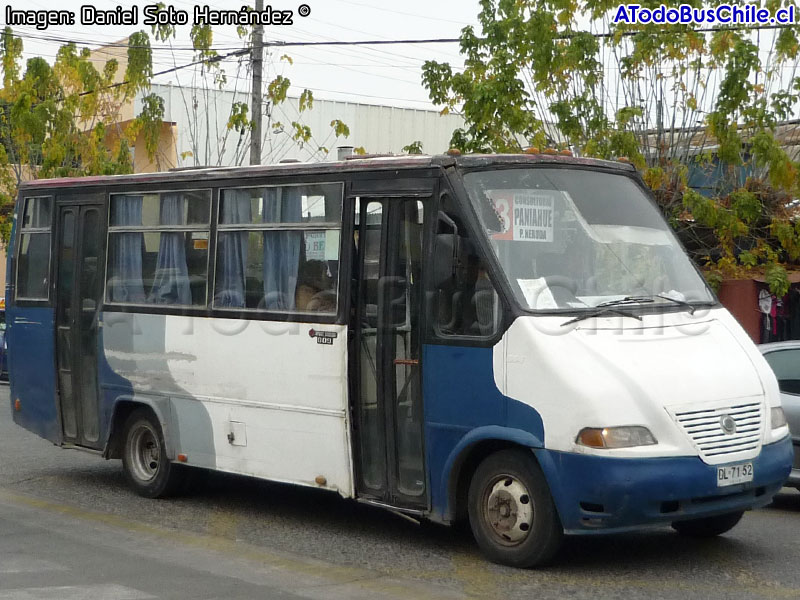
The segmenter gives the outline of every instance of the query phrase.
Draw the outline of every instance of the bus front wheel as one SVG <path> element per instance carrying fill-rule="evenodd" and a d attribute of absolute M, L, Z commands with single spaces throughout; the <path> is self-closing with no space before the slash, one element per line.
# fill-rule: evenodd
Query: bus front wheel
<path fill-rule="evenodd" d="M 150 498 L 164 497 L 174 493 L 179 486 L 183 475 L 178 465 L 173 464 L 167 457 L 163 434 L 159 422 L 150 409 L 142 408 L 131 413 L 124 426 L 124 447 L 122 455 L 123 468 L 127 481 L 137 494 Z"/>
<path fill-rule="evenodd" d="M 471 480 L 468 495 L 468 509 L 471 528 L 479 547 L 490 560 L 505 565 L 525 568 L 543 565 L 558 551 L 563 538 L 563 530 L 545 478 L 539 466 L 528 450 L 503 450 L 490 455 L 478 466 Z"/>

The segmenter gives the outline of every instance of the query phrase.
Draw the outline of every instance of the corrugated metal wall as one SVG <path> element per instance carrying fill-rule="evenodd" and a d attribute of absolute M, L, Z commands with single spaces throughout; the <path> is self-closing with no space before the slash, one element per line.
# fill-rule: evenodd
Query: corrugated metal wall
<path fill-rule="evenodd" d="M 288 98 L 285 103 L 273 108 L 269 117 L 264 119 L 266 136 L 263 145 L 263 164 L 272 163 L 285 159 L 299 159 L 305 161 L 336 160 L 336 146 L 364 147 L 369 153 L 401 153 L 403 147 L 415 141 L 422 141 L 424 152 L 433 154 L 445 152 L 449 147 L 453 131 L 463 125 L 463 119 L 453 115 L 442 116 L 436 111 L 326 100 L 314 100 L 313 109 L 299 112 L 299 98 Z M 160 96 L 165 100 L 165 120 L 177 123 L 177 165 L 182 166 L 206 165 L 232 166 L 249 163 L 249 134 L 242 136 L 226 128 L 233 102 L 249 102 L 249 94 L 224 90 L 206 90 L 157 84 L 149 91 Z M 309 143 L 302 146 L 291 138 L 294 131 L 293 121 L 308 126 L 313 136 Z M 343 121 L 350 128 L 350 136 L 337 138 L 330 124 L 335 118 Z M 135 104 L 136 115 L 141 109 L 141 103 L 138 97 Z M 271 125 L 282 123 L 282 129 L 272 130 Z M 319 147 L 326 147 L 330 152 L 326 155 Z"/>

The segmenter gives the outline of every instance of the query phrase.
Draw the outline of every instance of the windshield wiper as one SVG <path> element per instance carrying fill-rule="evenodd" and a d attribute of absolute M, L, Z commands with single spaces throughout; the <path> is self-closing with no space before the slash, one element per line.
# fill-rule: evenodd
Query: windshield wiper
<path fill-rule="evenodd" d="M 641 317 L 627 311 L 615 308 L 611 305 L 600 305 L 594 309 L 582 314 L 560 325 L 564 327 L 577 323 L 583 320 L 600 316 L 607 314 L 616 314 L 625 317 L 633 318 L 639 321 L 643 321 Z"/>
<path fill-rule="evenodd" d="M 696 307 L 687 301 L 681 300 L 664 295 L 658 295 L 655 297 L 662 299 L 670 301 L 685 308 L 689 311 L 690 315 L 694 315 L 695 311 L 696 311 Z"/>
<path fill-rule="evenodd" d="M 688 310 L 691 315 L 695 315 L 696 307 L 687 301 L 677 299 L 666 295 L 658 294 L 659 295 L 647 296 L 629 296 L 619 300 L 599 304 L 598 307 L 609 306 L 614 306 L 631 304 L 652 303 L 657 299 L 665 300 L 676 304 Z"/>
<path fill-rule="evenodd" d="M 634 304 L 638 304 L 651 303 L 655 302 L 654 297 L 648 296 L 627 296 L 627 297 L 620 299 L 601 303 L 595 306 L 595 308 L 600 308 Z"/>

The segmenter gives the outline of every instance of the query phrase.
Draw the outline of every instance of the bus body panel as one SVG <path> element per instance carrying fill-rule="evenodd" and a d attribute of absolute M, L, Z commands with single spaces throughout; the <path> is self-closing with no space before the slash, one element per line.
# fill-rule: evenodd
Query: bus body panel
<path fill-rule="evenodd" d="M 54 310 L 46 307 L 23 307 L 12 304 L 7 309 L 7 334 L 8 346 L 12 349 L 9 354 L 10 389 L 10 396 L 14 421 L 21 426 L 56 444 L 60 444 L 62 440 L 62 432 L 58 407 L 55 374 Z M 17 399 L 20 403 L 20 410 L 13 410 Z"/>
<path fill-rule="evenodd" d="M 792 450 L 784 434 L 771 432 L 767 416 L 771 395 L 778 394 L 758 355 L 748 352 L 745 334 L 725 309 L 718 308 L 703 314 L 673 313 L 645 316 L 642 323 L 613 317 L 584 322 L 582 331 L 561 329 L 564 317 L 519 317 L 494 348 L 425 346 L 426 439 L 432 490 L 432 519 L 448 522 L 456 518 L 456 489 L 460 466 L 475 444 L 491 440 L 511 443 L 532 449 L 545 474 L 567 533 L 619 530 L 753 508 L 766 504 L 788 476 Z M 734 407 L 745 403 L 760 405 L 759 444 L 752 450 L 702 458 L 693 440 L 680 427 L 673 414 L 676 408 Z M 642 424 L 654 432 L 659 444 L 616 450 L 594 450 L 576 444 L 577 433 L 584 427 L 626 426 Z M 717 488 L 717 464 L 753 462 L 755 476 L 751 483 Z M 580 505 L 604 507 L 600 514 L 583 510 Z M 674 501 L 680 509 L 661 512 Z"/>
<path fill-rule="evenodd" d="M 352 496 L 352 468 L 350 460 L 346 403 L 346 327 L 339 326 L 112 312 L 103 315 L 103 354 L 107 367 L 101 370 L 100 384 L 104 401 L 103 413 L 109 420 L 118 401 L 161 398 L 168 404 L 164 435 L 173 454 L 185 454 L 192 465 L 281 481 L 320 486 L 314 481 L 321 476 L 328 482 L 323 487 Z M 318 344 L 311 331 L 334 335 L 333 344 Z M 303 376 L 293 376 L 293 365 L 303 365 Z"/>
<path fill-rule="evenodd" d="M 495 373 L 503 358 L 502 353 L 498 355 L 499 360 L 495 361 L 496 350 L 490 348 L 437 345 L 425 345 L 423 352 L 424 360 L 423 383 L 425 403 L 425 443 L 431 491 L 432 519 L 448 522 L 453 519 L 453 477 L 457 475 L 460 462 L 474 445 L 486 440 L 501 440 L 531 447 L 541 447 L 545 440 L 545 430 L 541 417 L 535 408 L 504 396 L 495 382 Z"/>
<path fill-rule="evenodd" d="M 677 424 L 676 415 L 687 409 L 719 410 L 752 403 L 759 411 L 759 440 L 756 446 L 708 457 L 709 465 L 754 458 L 762 445 L 772 442 L 768 427 L 767 408 L 776 404 L 777 390 L 772 388 L 769 375 L 755 367 L 758 357 L 747 352 L 743 343 L 732 331 L 727 311 L 721 308 L 694 315 L 684 312 L 642 316 L 642 322 L 616 316 L 587 320 L 572 328 L 562 328 L 563 317 L 524 317 L 516 320 L 507 333 L 507 395 L 536 408 L 542 415 L 547 433 L 545 448 L 564 452 L 595 452 L 623 458 L 697 455 L 699 449 Z M 658 444 L 621 449 L 592 450 L 574 443 L 582 428 L 639 425 L 649 427 Z"/>

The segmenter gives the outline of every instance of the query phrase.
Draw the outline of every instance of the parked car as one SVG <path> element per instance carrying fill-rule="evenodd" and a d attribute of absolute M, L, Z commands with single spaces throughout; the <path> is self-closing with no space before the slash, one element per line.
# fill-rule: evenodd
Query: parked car
<path fill-rule="evenodd" d="M 787 485 L 800 489 L 800 341 L 787 341 L 759 345 L 759 348 L 776 375 L 779 384 L 784 412 L 791 432 L 794 451 L 793 467 Z"/>

